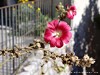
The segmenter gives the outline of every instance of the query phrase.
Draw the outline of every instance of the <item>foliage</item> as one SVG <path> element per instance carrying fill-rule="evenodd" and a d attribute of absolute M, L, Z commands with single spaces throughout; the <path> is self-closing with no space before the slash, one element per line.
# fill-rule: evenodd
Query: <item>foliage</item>
<path fill-rule="evenodd" d="M 35 30 L 36 28 L 35 33 L 36 36 L 41 36 L 42 34 L 43 33 L 44 33 L 45 28 L 47 24 L 47 22 L 51 21 L 51 17 L 50 19 L 48 15 L 43 15 L 40 11 L 36 16 L 36 26 Z"/>
<path fill-rule="evenodd" d="M 32 2 L 24 3 L 22 2 L 20 6 L 16 9 L 17 8 L 13 8 L 13 14 L 16 20 L 16 26 L 13 33 L 15 33 L 13 34 L 17 36 L 20 35 L 18 36 L 22 35 L 35 34 L 35 36 L 40 36 L 44 31 L 46 25 L 48 21 L 51 21 L 51 17 L 50 19 L 49 16 L 45 15 L 43 15 L 40 8 L 34 8 L 34 3 Z M 27 32 L 28 30 L 28 34 L 26 34 Z M 12 33 L 11 31 L 10 34 Z"/>

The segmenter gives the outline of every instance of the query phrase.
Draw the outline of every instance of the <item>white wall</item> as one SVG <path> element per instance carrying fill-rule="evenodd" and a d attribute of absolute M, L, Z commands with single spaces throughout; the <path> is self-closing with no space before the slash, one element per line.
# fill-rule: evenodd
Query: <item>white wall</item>
<path fill-rule="evenodd" d="M 74 5 L 75 5 L 77 10 L 77 14 L 74 18 L 73 23 L 73 27 L 75 28 L 79 25 L 80 21 L 81 23 L 82 15 L 86 13 L 83 13 L 86 11 L 84 10 L 89 4 L 89 0 L 74 0 Z"/>
<path fill-rule="evenodd" d="M 89 2 L 90 0 L 74 0 L 74 4 L 76 7 L 77 8 L 77 15 L 75 17 L 73 21 L 73 26 L 72 26 L 73 28 L 77 28 L 77 26 L 79 25 L 80 22 L 82 21 L 82 15 L 85 15 L 85 10 L 89 6 L 90 2 Z M 96 3 L 97 3 L 97 8 L 98 8 L 99 12 L 100 13 L 100 0 L 97 1 Z M 92 1 L 92 0 L 91 1 Z"/>
<path fill-rule="evenodd" d="M 100 12 L 100 0 L 98 0 L 97 3 L 98 8 L 99 10 L 99 14 Z"/>

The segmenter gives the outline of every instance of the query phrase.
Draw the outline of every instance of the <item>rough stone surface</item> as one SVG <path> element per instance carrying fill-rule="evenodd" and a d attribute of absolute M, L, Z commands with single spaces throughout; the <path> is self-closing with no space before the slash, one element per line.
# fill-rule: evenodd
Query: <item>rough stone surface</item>
<path fill-rule="evenodd" d="M 59 73 L 54 69 L 54 60 L 52 59 L 50 59 L 47 63 L 43 61 L 45 60 L 42 59 L 43 55 L 43 51 L 41 50 L 39 50 L 35 51 L 27 60 L 26 59 L 27 63 L 25 63 L 23 67 L 22 67 L 17 75 L 25 75 L 23 74 L 27 75 L 25 74 L 30 75 L 41 75 L 41 72 L 46 73 L 43 75 L 67 75 L 65 74 L 70 75 L 70 70 L 69 66 L 66 65 L 66 66 L 63 65 L 60 58 L 57 58 L 55 61 L 55 62 L 58 66 L 62 66 L 65 67 L 64 71 L 63 71 Z M 65 46 L 59 49 L 55 47 L 56 48 L 54 48 L 49 49 L 53 52 L 60 54 L 59 55 L 67 53 L 66 52 L 66 44 Z M 49 48 L 49 46 L 46 46 L 46 48 Z M 44 65 L 42 68 L 41 66 L 44 64 Z"/>

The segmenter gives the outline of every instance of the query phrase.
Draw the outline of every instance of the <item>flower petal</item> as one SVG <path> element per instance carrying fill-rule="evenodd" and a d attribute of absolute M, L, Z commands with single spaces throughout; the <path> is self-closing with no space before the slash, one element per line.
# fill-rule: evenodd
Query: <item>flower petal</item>
<path fill-rule="evenodd" d="M 57 27 L 59 21 L 58 20 L 54 20 L 50 22 L 49 22 L 47 26 L 47 28 L 54 29 Z"/>
<path fill-rule="evenodd" d="M 60 21 L 58 28 L 59 29 L 63 31 L 64 32 L 71 30 L 70 26 L 65 22 L 64 21 Z"/>
<path fill-rule="evenodd" d="M 63 33 L 61 37 L 61 38 L 64 44 L 65 42 L 67 44 L 71 38 L 72 36 L 72 34 L 69 30 L 67 33 Z"/>
<path fill-rule="evenodd" d="M 72 11 L 68 11 L 67 14 L 67 18 L 72 19 L 74 18 L 73 13 Z M 72 12 L 72 13 L 71 14 L 71 12 Z"/>
<path fill-rule="evenodd" d="M 75 5 L 71 5 L 73 6 L 70 6 L 70 10 L 76 10 L 76 9 Z"/>
<path fill-rule="evenodd" d="M 54 37 L 52 37 L 50 41 L 50 45 L 51 47 L 55 47 L 56 45 L 56 38 Z"/>
<path fill-rule="evenodd" d="M 47 28 L 45 31 L 44 36 L 44 40 L 48 43 L 50 40 L 52 36 L 52 34 L 51 30 Z"/>
<path fill-rule="evenodd" d="M 56 38 L 56 47 L 61 48 L 63 45 L 63 43 L 61 39 L 60 38 Z"/>

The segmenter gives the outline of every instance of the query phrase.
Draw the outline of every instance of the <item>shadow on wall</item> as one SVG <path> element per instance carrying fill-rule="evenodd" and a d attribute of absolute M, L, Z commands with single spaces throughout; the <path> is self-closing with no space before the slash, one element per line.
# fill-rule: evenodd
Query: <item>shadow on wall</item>
<path fill-rule="evenodd" d="M 99 30 L 97 29 L 96 28 L 95 24 L 93 20 L 94 17 L 99 14 L 96 2 L 99 0 L 89 0 L 89 4 L 90 2 L 89 6 L 85 9 L 85 15 L 82 15 L 82 20 L 79 25 L 79 28 L 78 26 L 76 33 L 75 31 L 75 36 L 74 40 L 75 42 L 74 47 L 74 51 L 76 55 L 80 58 L 82 58 L 85 53 L 86 55 L 86 53 L 91 57 L 95 58 L 96 59 L 96 63 L 95 64 L 90 67 L 92 68 L 86 68 L 87 72 L 87 75 L 100 75 L 99 73 L 93 73 L 96 72 L 100 72 L 100 62 L 99 58 L 100 54 L 100 46 L 99 48 L 100 44 L 100 34 L 99 36 L 100 32 L 100 28 Z M 73 73 L 74 72 L 82 72 L 84 70 L 80 67 L 73 67 L 73 69 L 72 75 L 83 75 L 82 73 L 78 74 L 78 73 L 77 74 Z M 94 13 L 94 16 L 92 16 L 92 13 Z"/>

